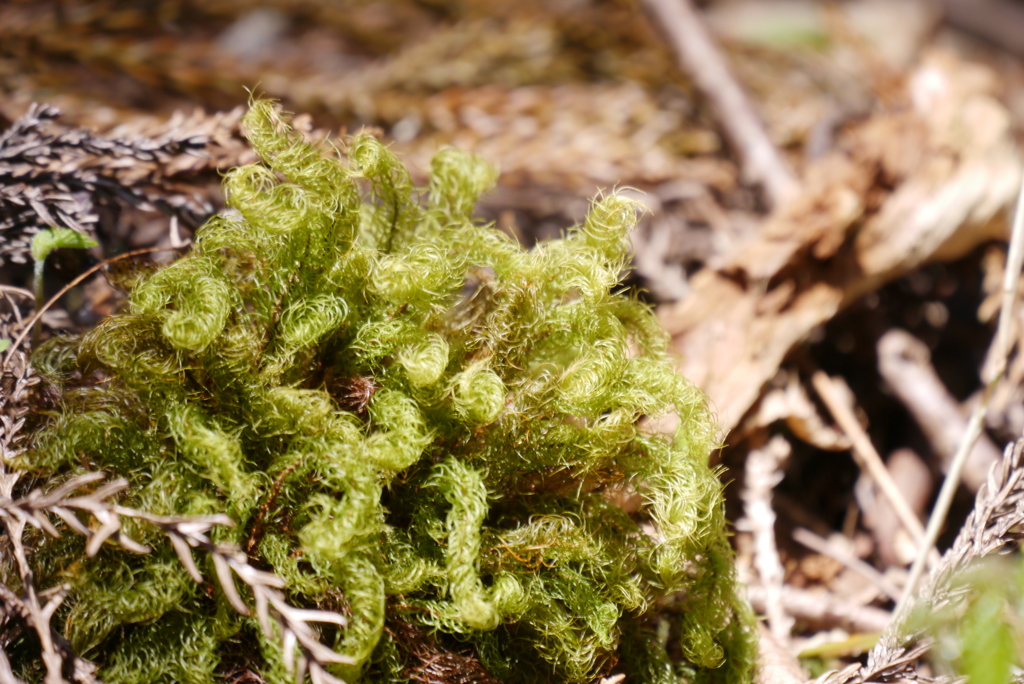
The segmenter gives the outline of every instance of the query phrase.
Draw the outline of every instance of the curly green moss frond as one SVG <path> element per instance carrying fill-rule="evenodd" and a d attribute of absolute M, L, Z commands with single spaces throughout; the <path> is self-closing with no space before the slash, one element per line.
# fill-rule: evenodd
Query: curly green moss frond
<path fill-rule="evenodd" d="M 183 351 L 202 351 L 221 333 L 231 312 L 233 291 L 218 273 L 217 265 L 210 260 L 198 258 L 179 261 L 158 272 L 134 290 L 138 295 L 132 299 L 132 313 L 143 316 L 155 316 L 162 320 L 161 332 L 172 346 Z"/>
<path fill-rule="evenodd" d="M 268 382 L 278 380 L 286 371 L 295 366 L 296 357 L 311 348 L 325 337 L 337 331 L 343 324 L 349 312 L 346 301 L 336 296 L 324 294 L 293 302 L 285 309 L 275 330 L 274 344 L 267 351 L 263 365 L 263 376 Z"/>
<path fill-rule="evenodd" d="M 500 377 L 489 368 L 490 363 L 486 358 L 470 364 L 452 380 L 455 408 L 458 413 L 473 424 L 485 424 L 493 422 L 503 410 L 505 404 L 506 388 Z"/>
<path fill-rule="evenodd" d="M 341 425 L 333 425 L 337 421 L 344 421 L 344 417 L 337 415 L 338 408 L 330 395 L 322 390 L 304 389 L 288 387 L 273 387 L 258 394 L 259 407 L 263 420 L 259 425 L 254 427 L 267 436 L 283 434 L 319 434 L 324 432 L 328 425 L 344 431 Z M 350 425 L 353 431 L 358 432 L 354 425 Z"/>
<path fill-rule="evenodd" d="M 495 629 L 501 618 L 480 579 L 478 568 L 480 549 L 480 527 L 487 512 L 487 490 L 479 473 L 457 460 L 450 459 L 436 467 L 433 483 L 438 486 L 451 507 L 447 517 L 448 549 L 446 555 L 446 564 L 449 582 L 449 589 L 460 619 L 474 629 L 485 631 Z"/>
<path fill-rule="evenodd" d="M 183 360 L 168 343 L 161 330 L 162 324 L 157 316 L 138 316 L 129 314 L 106 319 L 90 332 L 83 336 L 79 353 L 79 364 L 88 370 L 93 365 L 108 368 L 136 382 L 148 384 L 151 389 L 176 394 L 181 393 L 181 377 L 184 370 Z"/>
<path fill-rule="evenodd" d="M 448 366 L 450 354 L 450 347 L 445 338 L 437 334 L 430 334 L 422 341 L 398 350 L 396 360 L 403 366 L 410 384 L 418 388 L 432 386 L 438 382 Z"/>
<path fill-rule="evenodd" d="M 347 555 L 332 567 L 332 576 L 336 578 L 352 610 L 352 619 L 345 631 L 340 652 L 353 658 L 359 663 L 364 663 L 368 660 L 380 641 L 385 622 L 386 600 L 384 579 L 375 562 L 375 549 L 365 547 Z M 341 674 L 351 680 L 358 678 L 359 666 L 338 667 Z"/>
<path fill-rule="evenodd" d="M 498 176 L 496 168 L 479 158 L 453 148 L 445 148 L 436 153 L 431 161 L 429 205 L 433 217 L 437 220 L 444 216 L 446 221 L 461 220 L 466 221 L 470 220 L 475 205 L 481 195 L 495 185 Z"/>
<path fill-rule="evenodd" d="M 239 439 L 211 425 L 211 421 L 203 417 L 197 409 L 190 407 L 182 407 L 166 416 L 168 430 L 182 454 L 196 465 L 199 473 L 226 494 L 230 512 L 237 518 L 244 511 L 248 511 L 254 503 L 260 481 L 266 477 L 248 471 Z"/>
<path fill-rule="evenodd" d="M 388 471 L 402 471 L 418 461 L 426 448 L 433 440 L 422 413 L 415 401 L 396 391 L 384 389 L 376 393 L 370 405 L 370 416 L 380 430 L 366 439 L 365 452 L 381 469 Z"/>
<path fill-rule="evenodd" d="M 474 156 L 447 148 L 433 158 L 428 189 L 414 187 L 407 170 L 387 147 L 366 134 L 332 144 L 307 142 L 271 103 L 256 100 L 242 123 L 261 162 L 230 171 L 223 182 L 231 210 L 199 229 L 193 254 L 137 278 L 127 313 L 109 318 L 80 339 L 57 340 L 37 352 L 38 365 L 64 394 L 56 411 L 17 464 L 46 478 L 99 469 L 130 481 L 124 502 L 161 515 L 229 514 L 238 524 L 214 537 L 242 545 L 255 564 L 274 570 L 297 605 L 346 613 L 347 628 L 324 628 L 320 638 L 358 662 L 331 672 L 347 681 L 393 681 L 409 674 L 408 652 L 384 631 L 387 621 L 400 621 L 473 658 L 501 681 L 587 683 L 619 666 L 631 682 L 748 684 L 755 659 L 753 618 L 736 593 L 719 473 L 707 466 L 718 437 L 705 396 L 673 370 L 666 337 L 649 307 L 621 290 L 638 203 L 615 193 L 596 200 L 583 224 L 529 250 L 473 218 L 474 204 L 497 177 L 493 168 Z M 67 612 L 56 617 L 99 664 L 107 681 L 210 682 L 242 643 L 262 653 L 248 665 L 269 683 L 287 681 L 279 644 L 262 636 L 254 620 L 238 618 L 222 594 L 190 584 L 157 531 L 133 523 L 132 533 L 156 549 L 152 555 L 125 557 L 111 545 L 95 559 L 82 558 L 82 543 L 41 538 L 34 563 L 47 586 L 74 576 Z M 679 428 L 672 438 L 652 431 L 653 417 L 676 416 Z M 644 504 L 628 515 L 614 501 L 636 495 Z"/>
<path fill-rule="evenodd" d="M 350 345 L 352 352 L 358 355 L 358 360 L 365 365 L 372 367 L 379 366 L 382 360 L 394 353 L 400 348 L 413 343 L 421 336 L 421 329 L 411 321 L 403 319 L 395 319 L 379 321 L 368 321 L 361 327 Z"/>
<path fill-rule="evenodd" d="M 328 334 L 335 331 L 344 321 L 348 314 L 348 304 L 341 297 L 326 295 L 317 295 L 306 300 L 293 303 L 282 315 L 276 334 L 281 356 L 293 355 L 304 348 L 315 344 Z"/>
<path fill-rule="evenodd" d="M 141 567 L 132 567 L 110 557 L 102 575 L 89 576 L 88 589 L 73 605 L 65 621 L 67 636 L 78 653 L 87 654 L 123 623 L 136 624 L 160 618 L 169 611 L 177 610 L 198 593 L 198 587 L 172 554 Z"/>
<path fill-rule="evenodd" d="M 583 225 L 576 234 L 591 248 L 597 251 L 611 264 L 626 259 L 630 246 L 628 235 L 636 225 L 638 212 L 643 208 L 639 201 L 618 194 L 614 194 L 595 203 L 588 214 Z"/>
<path fill-rule="evenodd" d="M 536 648 L 538 655 L 548 663 L 557 677 L 563 681 L 581 684 L 594 680 L 606 662 L 611 648 L 616 640 L 613 634 L 597 635 L 588 629 L 581 629 L 586 622 L 564 601 L 568 598 L 579 607 L 585 606 L 586 601 L 577 590 L 570 586 L 568 581 L 553 578 L 543 583 L 543 593 L 550 593 L 558 599 L 550 602 L 536 602 L 523 621 L 531 628 L 537 640 Z M 594 608 L 600 609 L 599 605 L 586 605 L 593 616 Z"/>
<path fill-rule="evenodd" d="M 447 575 L 445 569 L 437 563 L 418 556 L 416 550 L 411 544 L 398 542 L 391 538 L 384 551 L 390 563 L 385 576 L 385 591 L 388 596 L 410 594 L 422 590 L 428 584 L 438 587 L 447 587 Z"/>
<path fill-rule="evenodd" d="M 272 528 L 265 531 L 259 542 L 258 550 L 260 554 L 269 564 L 275 574 L 285 580 L 292 590 L 306 595 L 324 597 L 333 585 L 327 577 L 310 572 L 308 568 L 304 568 L 299 557 L 293 554 L 293 540 L 287 535 Z"/>
<path fill-rule="evenodd" d="M 466 267 L 456 256 L 427 244 L 422 244 L 411 254 L 382 255 L 378 260 L 373 276 L 373 286 L 376 292 L 387 301 L 417 310 L 429 311 L 434 308 L 439 312 L 447 308 L 444 301 L 450 292 L 462 284 Z"/>
<path fill-rule="evenodd" d="M 57 417 L 49 431 L 39 437 L 37 450 L 39 455 L 32 459 L 32 467 L 60 470 L 80 463 L 81 455 L 103 452 L 119 470 L 133 470 L 145 465 L 144 455 L 151 452 L 156 446 L 137 418 L 117 414 L 109 410 L 88 410 L 76 413 L 63 413 Z"/>
<path fill-rule="evenodd" d="M 380 486 L 365 476 L 360 479 L 353 478 L 354 482 L 348 483 L 348 488 L 343 499 L 337 499 L 325 494 L 313 495 L 308 504 L 310 521 L 300 531 L 298 536 L 308 560 L 325 572 L 344 559 L 355 549 L 363 544 L 368 537 L 372 538 L 379 534 L 382 514 L 379 504 Z"/>
<path fill-rule="evenodd" d="M 219 661 L 215 647 L 224 638 L 218 634 L 213 620 L 197 613 L 172 612 L 157 621 L 143 622 L 126 631 L 120 640 L 120 648 L 114 652 L 106 666 L 99 671 L 103 681 L 113 684 L 136 684 L 141 681 L 182 684 L 209 684 L 215 680 L 214 673 Z"/>
<path fill-rule="evenodd" d="M 305 142 L 275 106 L 273 100 L 255 99 L 250 102 L 249 112 L 242 118 L 242 128 L 258 156 L 272 168 L 286 175 L 293 183 L 307 188 L 326 198 L 334 196 L 347 185 L 352 173 L 338 158 L 324 154 L 323 148 Z"/>
<path fill-rule="evenodd" d="M 413 199 L 413 186 L 407 169 L 382 143 L 372 136 L 364 134 L 355 137 L 347 149 L 348 157 L 356 172 L 369 182 L 370 195 L 364 209 L 360 235 L 360 244 L 389 253 L 404 244 L 413 231 L 422 214 L 420 207 Z"/>
<path fill-rule="evenodd" d="M 570 366 L 566 368 L 558 382 L 559 403 L 567 413 L 579 415 L 599 415 L 606 410 L 610 402 L 622 394 L 620 388 L 615 386 L 620 378 L 627 364 L 620 345 L 612 341 L 602 341 L 580 354 Z"/>
<path fill-rule="evenodd" d="M 657 633 L 636 621 L 629 621 L 624 624 L 620 650 L 625 665 L 628 669 L 629 675 L 638 680 L 652 684 L 682 684 L 689 682 L 690 678 L 677 675 L 663 645 L 659 641 Z M 667 620 L 661 623 L 668 627 Z"/>

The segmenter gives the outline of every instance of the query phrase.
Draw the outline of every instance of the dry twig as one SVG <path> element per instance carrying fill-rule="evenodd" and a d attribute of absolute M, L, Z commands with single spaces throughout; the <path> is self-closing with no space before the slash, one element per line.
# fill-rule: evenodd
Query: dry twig
<path fill-rule="evenodd" d="M 930 362 L 928 347 L 905 331 L 893 329 L 881 337 L 877 345 L 879 371 L 896 396 L 913 415 L 946 470 L 955 454 L 957 446 L 966 431 L 967 421 L 961 413 L 958 403 L 939 378 Z M 1000 450 L 983 434 L 972 451 L 963 473 L 964 483 L 975 493 L 984 482 L 991 467 L 1001 459 Z"/>
<path fill-rule="evenodd" d="M 844 403 L 832 379 L 819 370 L 812 376 L 812 383 L 826 405 L 838 423 L 850 438 L 853 444 L 853 454 L 862 470 L 868 473 L 891 503 L 900 521 L 916 542 L 920 543 L 923 537 L 924 528 L 905 500 L 893 481 L 881 458 L 850 408 Z M 931 549 L 935 541 L 926 548 Z"/>
<path fill-rule="evenodd" d="M 854 486 L 854 494 L 858 505 L 863 514 L 863 524 L 872 534 L 882 566 L 909 566 L 916 554 L 917 544 L 900 524 L 888 499 L 880 495 L 871 480 L 865 477 Z M 918 518 L 923 516 L 932 499 L 933 485 L 933 474 L 927 464 L 910 448 L 898 448 L 887 455 L 886 468 L 900 492 Z"/>
<path fill-rule="evenodd" d="M 858 558 L 840 545 L 834 544 L 805 528 L 795 528 L 792 535 L 794 540 L 813 551 L 833 558 L 851 570 L 866 578 L 879 590 L 894 600 L 898 600 L 900 591 L 876 569 Z"/>
<path fill-rule="evenodd" d="M 778 642 L 762 622 L 760 630 L 759 640 L 760 666 L 755 679 L 755 684 L 801 684 L 806 681 L 807 677 L 801 666 L 799 661 L 787 648 L 784 644 Z"/>
<path fill-rule="evenodd" d="M 744 488 L 741 494 L 744 504 L 744 516 L 736 525 L 738 530 L 752 533 L 754 549 L 754 562 L 761 584 L 765 591 L 765 611 L 771 633 L 775 639 L 784 644 L 788 642 L 794 621 L 785 611 L 782 605 L 781 596 L 784 578 L 784 569 L 779 558 L 775 537 L 775 515 L 771 502 L 773 489 L 783 478 L 782 466 L 792 452 L 789 444 L 782 436 L 775 436 L 762 448 L 751 451 L 746 460 Z"/>
<path fill-rule="evenodd" d="M 782 588 L 780 599 L 783 607 L 788 614 L 805 623 L 825 629 L 830 629 L 838 626 L 849 631 L 869 633 L 883 631 L 890 620 L 890 613 L 884 609 L 845 602 L 824 591 L 810 591 L 786 585 Z M 766 608 L 767 589 L 757 585 L 747 585 L 748 599 L 756 612 L 763 613 Z"/>
<path fill-rule="evenodd" d="M 870 653 L 865 667 L 853 666 L 840 672 L 828 672 L 817 680 L 817 684 L 862 684 L 903 678 L 929 681 L 915 672 L 916 663 L 930 648 L 931 642 L 920 634 L 908 632 L 908 617 L 917 606 L 928 606 L 932 611 L 963 599 L 963 592 L 952 589 L 954 579 L 974 561 L 1019 545 L 1024 536 L 1020 528 L 1024 521 L 1024 438 L 1007 447 L 999 464 L 991 470 L 987 481 L 978 492 L 974 508 L 952 546 L 898 615 L 894 615 L 882 637 Z M 932 684 L 948 682 L 950 678 L 931 678 Z"/>
<path fill-rule="evenodd" d="M 768 137 L 744 91 L 730 73 L 725 61 L 690 0 L 644 0 L 643 4 L 657 26 L 663 30 L 684 71 L 690 76 L 701 93 L 710 103 L 726 137 L 741 161 L 742 174 L 746 181 L 761 186 L 768 204 L 777 208 L 796 194 L 798 187 L 795 177 Z"/>

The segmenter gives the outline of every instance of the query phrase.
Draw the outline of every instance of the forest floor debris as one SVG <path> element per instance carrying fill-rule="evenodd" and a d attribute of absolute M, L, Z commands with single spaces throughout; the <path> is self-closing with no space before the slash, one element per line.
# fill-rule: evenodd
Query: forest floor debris
<path fill-rule="evenodd" d="M 471 149 L 501 165 L 501 181 L 479 210 L 525 244 L 552 237 L 585 214 L 594 191 L 630 185 L 649 209 L 634 238 L 635 281 L 672 335 L 683 372 L 711 396 L 722 426 L 730 519 L 743 517 L 743 481 L 761 480 L 755 500 L 778 516 L 736 528 L 739 563 L 750 571 L 749 597 L 758 612 L 770 615 L 776 646 L 793 650 L 806 638 L 825 635 L 833 644 L 888 628 L 893 589 L 903 586 L 925 513 L 978 400 L 1006 261 L 1009 210 L 1019 187 L 1024 118 L 1024 63 L 959 31 L 963 25 L 975 32 L 1013 3 L 990 1 L 971 23 L 960 2 L 787 2 L 771 32 L 742 16 L 764 10 L 755 2 L 713 2 L 701 10 L 750 113 L 758 133 L 736 133 L 714 103 L 714 89 L 677 67 L 673 47 L 650 24 L 658 9 L 678 0 L 631 2 L 468 1 L 453 9 L 410 0 L 375 3 L 273 0 L 258 10 L 241 1 L 41 1 L 0 3 L 0 160 L 1 339 L 17 340 L 32 312 L 24 254 L 33 230 L 52 221 L 96 233 L 102 244 L 90 258 L 62 254 L 46 272 L 52 295 L 96 260 L 134 249 L 178 247 L 205 217 L 223 207 L 217 173 L 253 158 L 236 125 L 248 86 L 308 115 L 296 123 L 311 140 L 369 127 L 388 135 L 396 152 L 418 164 L 421 181 L 430 155 L 445 143 Z M 986 425 L 957 496 L 930 593 L 966 560 L 1011 545 L 1021 447 L 1002 453 L 1024 431 L 1024 306 L 1016 304 L 1007 375 L 994 386 Z M 805 659 L 823 684 L 873 681 L 914 672 L 930 678 L 924 647 L 905 648 L 890 632 L 864 662 L 849 663 L 866 649 Z M 85 329 L 117 308 L 134 264 L 67 293 L 44 323 L 54 329 Z M 4 354 L 1 447 L 14 450 L 32 374 L 21 348 Z M 842 420 L 815 389 L 819 372 L 846 383 L 852 396 Z M 763 473 L 746 468 L 784 439 L 792 453 Z M 867 478 L 849 450 L 886 461 Z M 750 146 L 773 151 L 761 172 L 750 171 Z M 759 557 L 772 530 L 778 567 Z M 430 642 L 410 634 L 411 652 L 430 655 Z M 416 677 L 435 677 L 426 660 Z M 991 38 L 1014 47 L 998 30 Z"/>

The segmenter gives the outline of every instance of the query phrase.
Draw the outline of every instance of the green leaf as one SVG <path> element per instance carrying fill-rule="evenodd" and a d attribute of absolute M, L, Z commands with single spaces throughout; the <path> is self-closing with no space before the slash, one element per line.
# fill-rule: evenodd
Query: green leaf
<path fill-rule="evenodd" d="M 86 235 L 67 228 L 55 228 L 53 229 L 44 229 L 35 235 L 31 243 L 31 251 L 33 259 L 38 262 L 43 262 L 54 249 L 69 248 L 85 249 L 99 244 L 94 240 Z"/>
<path fill-rule="evenodd" d="M 962 647 L 961 664 L 962 671 L 973 684 L 1004 684 L 1009 681 L 1011 668 L 1016 660 L 1016 647 L 1011 628 L 1005 617 L 1006 599 L 1000 587 L 994 585 L 987 588 L 972 604 L 961 625 L 960 634 Z"/>
<path fill-rule="evenodd" d="M 11 344 L 11 340 L 7 339 L 0 339 L 0 353 L 4 352 L 9 348 Z"/>

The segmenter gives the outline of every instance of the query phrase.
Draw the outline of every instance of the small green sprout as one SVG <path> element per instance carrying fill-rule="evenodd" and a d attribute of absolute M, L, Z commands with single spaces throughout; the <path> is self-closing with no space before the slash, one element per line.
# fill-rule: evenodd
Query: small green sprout
<path fill-rule="evenodd" d="M 45 303 L 44 288 L 44 269 L 45 261 L 53 250 L 62 248 L 81 249 L 88 249 L 98 244 L 95 240 L 79 232 L 68 228 L 56 227 L 41 230 L 32 238 L 30 251 L 34 262 L 34 291 L 36 312 L 41 311 Z M 32 349 L 38 348 L 42 322 L 41 317 L 33 324 L 32 337 Z"/>

